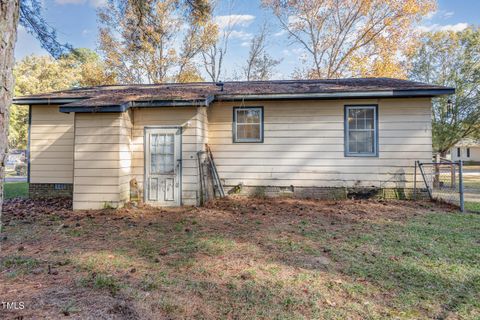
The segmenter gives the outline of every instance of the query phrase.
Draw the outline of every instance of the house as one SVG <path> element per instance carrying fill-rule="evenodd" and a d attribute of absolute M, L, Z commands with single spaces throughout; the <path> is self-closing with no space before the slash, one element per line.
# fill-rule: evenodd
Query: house
<path fill-rule="evenodd" d="M 407 194 L 412 187 L 414 160 L 430 161 L 432 152 L 431 127 L 431 98 L 454 93 L 454 89 L 415 82 L 385 78 L 361 78 L 355 79 L 134 85 L 119 85 L 82 88 L 16 98 L 13 103 L 30 106 L 29 155 L 30 196 L 72 196 L 74 209 L 92 209 L 122 205 L 130 200 L 132 188 L 138 188 L 139 195 L 146 203 L 162 206 L 195 205 L 199 203 L 200 183 L 198 153 L 204 151 L 207 143 L 212 151 L 219 177 L 227 190 L 233 189 L 243 193 L 285 194 L 323 198 L 338 198 L 359 190 L 370 189 L 380 191 L 382 195 Z"/>
<path fill-rule="evenodd" d="M 466 161 L 480 162 L 480 141 L 472 139 L 466 138 L 457 143 L 454 147 L 450 149 L 451 161 L 457 161 L 461 160 Z"/>

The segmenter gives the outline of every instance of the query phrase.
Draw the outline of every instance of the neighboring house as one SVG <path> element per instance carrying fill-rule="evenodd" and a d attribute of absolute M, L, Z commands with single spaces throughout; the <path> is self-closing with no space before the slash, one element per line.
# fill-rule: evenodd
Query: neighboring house
<path fill-rule="evenodd" d="M 406 192 L 412 187 L 414 160 L 431 161 L 431 97 L 455 93 L 454 89 L 410 81 L 382 78 L 280 81 L 99 86 L 15 98 L 15 104 L 30 105 L 29 168 L 30 192 L 32 196 L 72 195 L 74 209 L 91 209 L 121 205 L 130 200 L 131 188 L 137 181 L 140 195 L 147 203 L 163 206 L 198 204 L 200 192 L 198 152 L 204 151 L 206 142 L 210 147 L 221 179 L 227 190 L 234 189 L 244 193 L 283 194 L 313 197 L 338 198 L 350 191 L 365 188 Z"/>
<path fill-rule="evenodd" d="M 452 148 L 450 150 L 451 160 L 454 161 L 460 161 L 458 160 L 469 161 L 480 162 L 480 141 L 472 139 L 464 139 L 458 143 Z"/>

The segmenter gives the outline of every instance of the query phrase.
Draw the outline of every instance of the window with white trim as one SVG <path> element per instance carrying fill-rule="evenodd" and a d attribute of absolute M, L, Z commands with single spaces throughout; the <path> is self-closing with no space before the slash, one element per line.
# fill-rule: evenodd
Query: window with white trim
<path fill-rule="evenodd" d="M 345 156 L 378 156 L 378 144 L 377 105 L 372 105 L 370 106 L 345 106 Z"/>
<path fill-rule="evenodd" d="M 233 110 L 233 142 L 239 143 L 244 142 L 263 142 L 263 107 L 235 107 Z"/>
<path fill-rule="evenodd" d="M 470 158 L 470 148 L 467 148 L 466 150 L 467 158 Z"/>

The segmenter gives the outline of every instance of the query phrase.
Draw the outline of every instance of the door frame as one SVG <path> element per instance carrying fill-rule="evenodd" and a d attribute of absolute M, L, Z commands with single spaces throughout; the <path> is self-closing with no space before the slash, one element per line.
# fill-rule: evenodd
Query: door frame
<path fill-rule="evenodd" d="M 179 142 L 180 146 L 179 155 L 180 166 L 178 175 L 178 179 L 179 187 L 178 193 L 179 201 L 178 199 L 179 206 L 183 206 L 183 199 L 182 194 L 183 190 L 182 186 L 183 168 L 183 143 L 182 139 L 183 131 L 183 127 L 179 125 L 163 125 L 159 126 L 144 126 L 143 133 L 143 150 L 144 166 L 143 175 L 144 173 L 143 180 L 143 202 L 148 204 L 147 197 L 147 156 L 146 158 L 147 150 L 147 130 L 166 129 L 176 129 L 179 134 Z"/>

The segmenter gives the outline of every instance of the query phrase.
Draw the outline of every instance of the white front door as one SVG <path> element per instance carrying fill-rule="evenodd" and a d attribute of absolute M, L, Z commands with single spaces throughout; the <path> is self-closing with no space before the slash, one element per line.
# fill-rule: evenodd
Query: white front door
<path fill-rule="evenodd" d="M 145 172 L 146 176 L 145 181 L 145 202 L 153 205 L 162 206 L 180 206 L 181 184 L 181 128 L 176 127 L 174 128 L 147 128 L 145 132 Z"/>

